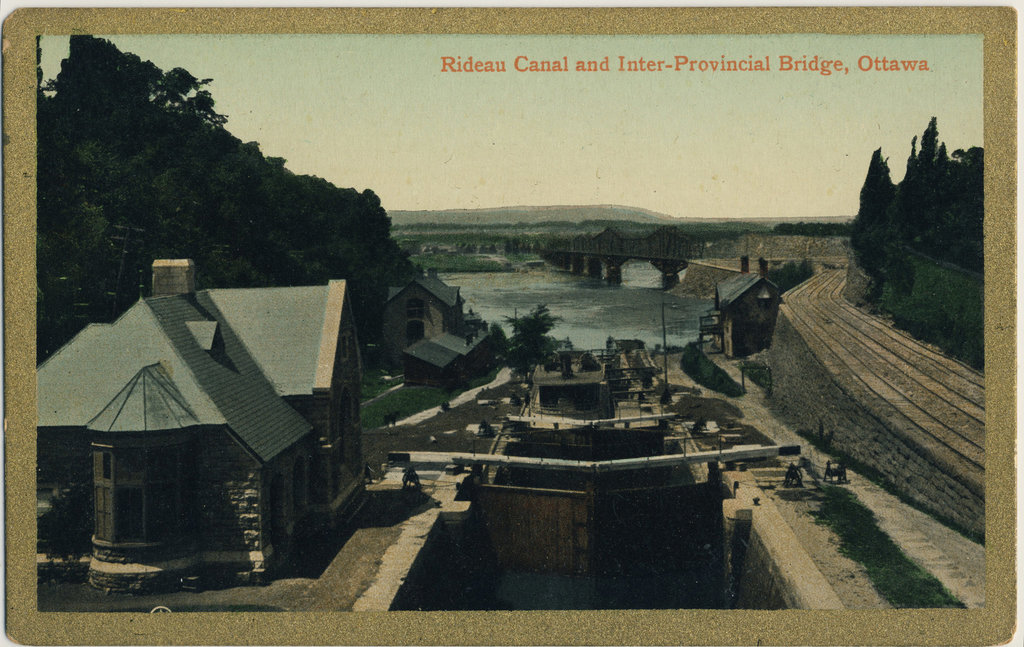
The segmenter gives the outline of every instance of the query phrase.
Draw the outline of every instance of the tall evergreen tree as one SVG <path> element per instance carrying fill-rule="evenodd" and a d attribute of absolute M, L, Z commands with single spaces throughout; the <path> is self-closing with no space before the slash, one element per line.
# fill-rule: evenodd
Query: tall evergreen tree
<path fill-rule="evenodd" d="M 887 162 L 880 148 L 875 150 L 870 161 L 866 177 L 860 193 L 860 206 L 853 224 L 851 243 L 859 263 L 876 282 L 880 281 L 882 268 L 884 264 L 884 247 L 887 240 L 891 237 L 893 229 L 889 212 L 896 190 L 892 182 Z"/>

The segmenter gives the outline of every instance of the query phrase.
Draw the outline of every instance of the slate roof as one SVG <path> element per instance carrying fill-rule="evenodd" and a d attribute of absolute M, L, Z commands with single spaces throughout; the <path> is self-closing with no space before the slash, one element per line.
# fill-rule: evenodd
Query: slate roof
<path fill-rule="evenodd" d="M 415 358 L 440 368 L 447 366 L 458 357 L 467 355 L 487 338 L 482 335 L 476 337 L 467 345 L 465 338 L 446 333 L 437 337 L 421 340 L 406 349 L 405 353 Z"/>
<path fill-rule="evenodd" d="M 90 324 L 37 368 L 37 399 L 38 427 L 84 427 L 101 412 L 143 367 L 162 362 L 167 372 L 185 403 L 202 425 L 223 425 L 225 418 L 207 395 L 163 331 L 157 319 L 145 300 L 139 300 L 112 324 Z"/>
<path fill-rule="evenodd" d="M 181 429 L 199 424 L 199 420 L 192 411 L 162 364 L 157 363 L 142 368 L 101 412 L 88 423 L 87 428 L 93 431 L 110 432 L 128 432 Z"/>
<path fill-rule="evenodd" d="M 268 461 L 311 431 L 311 425 L 280 397 L 231 325 L 227 323 L 208 292 L 204 291 L 193 294 L 145 299 L 156 316 L 164 332 L 204 391 L 214 403 L 235 435 L 262 461 Z M 218 321 L 221 344 L 206 352 L 196 341 L 186 323 L 203 320 Z"/>
<path fill-rule="evenodd" d="M 113 324 L 91 325 L 37 368 L 39 427 L 87 427 L 93 430 L 130 431 L 176 428 L 172 425 L 228 425 L 235 436 L 261 461 L 268 461 L 311 431 L 311 425 L 281 398 L 286 395 L 311 394 L 326 353 L 336 346 L 322 343 L 324 334 L 337 334 L 338 326 L 325 321 L 329 307 L 332 317 L 340 317 L 346 283 L 337 280 L 326 286 L 202 291 L 198 293 L 141 299 Z"/>
<path fill-rule="evenodd" d="M 723 309 L 740 297 L 762 280 L 773 287 L 777 294 L 777 289 L 772 282 L 756 273 L 744 273 L 719 282 L 716 287 L 717 299 L 719 309 Z"/>
<path fill-rule="evenodd" d="M 459 287 L 449 286 L 439 279 L 428 276 L 414 278 L 407 286 L 389 288 L 388 299 L 389 302 L 395 298 L 412 284 L 418 284 L 448 306 L 455 306 L 459 298 Z"/>
<path fill-rule="evenodd" d="M 280 395 L 311 394 L 315 377 L 328 296 L 328 285 L 318 286 L 274 288 L 234 289 L 214 289 L 203 291 L 222 314 Z"/>

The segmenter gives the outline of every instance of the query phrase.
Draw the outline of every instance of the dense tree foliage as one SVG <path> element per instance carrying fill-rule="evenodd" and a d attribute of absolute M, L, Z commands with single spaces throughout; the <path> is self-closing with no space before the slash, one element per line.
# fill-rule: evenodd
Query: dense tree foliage
<path fill-rule="evenodd" d="M 60 495 L 52 500 L 52 507 L 38 519 L 38 534 L 48 558 L 68 562 L 74 562 L 91 552 L 92 546 L 91 538 L 94 529 L 93 516 L 93 497 L 91 484 L 83 484 L 79 483 L 61 491 Z"/>
<path fill-rule="evenodd" d="M 893 316 L 898 325 L 976 367 L 983 366 L 983 287 L 977 275 L 983 268 L 983 149 L 975 147 L 948 155 L 944 143 L 939 142 L 936 118 L 932 118 L 920 140 L 920 151 L 916 136 L 912 141 L 904 178 L 897 186 L 892 183 L 888 166 L 879 149 L 873 153 L 861 192 L 859 212 L 853 226 L 851 245 L 861 266 L 870 277 L 869 298 Z"/>
<path fill-rule="evenodd" d="M 548 334 L 560 319 L 551 314 L 546 305 L 537 305 L 528 315 L 505 319 L 511 325 L 513 333 L 509 341 L 506 357 L 508 364 L 521 375 L 526 375 L 534 365 L 543 361 L 554 352 L 557 344 L 556 340 Z"/>
<path fill-rule="evenodd" d="M 86 36 L 72 36 L 69 55 L 56 79 L 40 86 L 38 96 L 38 359 L 44 359 L 88 323 L 110 321 L 149 290 L 149 267 L 155 258 L 193 258 L 197 263 L 197 288 L 321 284 L 332 278 L 346 278 L 363 341 L 371 341 L 379 329 L 387 286 L 399 284 L 413 274 L 411 264 L 390 237 L 390 220 L 374 192 L 339 188 L 320 178 L 292 174 L 283 159 L 264 157 L 256 142 L 242 143 L 224 128 L 226 117 L 217 113 L 205 79 L 197 79 L 181 67 L 165 72 L 104 40 Z"/>
<path fill-rule="evenodd" d="M 907 293 L 912 270 L 905 257 L 908 249 L 972 271 L 981 271 L 983 263 L 983 149 L 975 147 L 948 155 L 944 143 L 939 142 L 936 118 L 932 118 L 921 138 L 919 151 L 917 138 L 913 138 L 904 178 L 897 186 L 892 183 L 887 162 L 880 149 L 873 153 L 860 197 L 860 207 L 853 228 L 851 243 L 861 265 L 873 280 L 875 298 L 881 293 L 882 286 L 889 283 Z"/>
<path fill-rule="evenodd" d="M 839 236 L 841 237 L 850 236 L 852 228 L 851 224 L 847 223 L 797 222 L 799 223 L 779 223 L 772 230 L 774 234 L 785 235 L 824 236 Z"/>
<path fill-rule="evenodd" d="M 804 259 L 799 263 L 791 261 L 786 263 L 780 268 L 776 270 L 769 271 L 768 277 L 779 289 L 780 293 L 785 292 L 808 279 L 814 274 L 812 264 L 806 259 Z"/>

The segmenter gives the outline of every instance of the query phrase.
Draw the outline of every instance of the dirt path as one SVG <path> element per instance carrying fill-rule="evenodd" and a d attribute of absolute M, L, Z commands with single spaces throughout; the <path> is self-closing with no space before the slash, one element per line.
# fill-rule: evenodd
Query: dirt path
<path fill-rule="evenodd" d="M 848 470 L 851 483 L 847 487 L 857 496 L 858 500 L 873 512 L 880 528 L 895 541 L 909 558 L 936 577 L 948 590 L 969 608 L 984 607 L 985 563 L 985 547 L 973 542 L 924 513 L 906 504 L 873 483 Z M 797 434 L 777 420 L 766 406 L 763 393 L 759 387 L 748 380 L 746 395 L 735 398 L 720 397 L 735 405 L 744 413 L 744 417 L 779 444 L 801 444 L 803 455 L 809 461 L 813 476 L 820 479 L 823 475 L 825 463 L 831 456 L 815 449 Z M 725 370 L 739 383 L 740 377 L 738 368 L 719 354 L 708 356 Z M 685 384 L 693 384 L 687 376 Z M 707 391 L 706 395 L 711 396 L 714 392 Z"/>
<path fill-rule="evenodd" d="M 846 609 L 891 608 L 890 604 L 874 588 L 863 566 L 839 553 L 839 540 L 832 530 L 815 522 L 812 514 L 819 509 L 822 496 L 815 486 L 799 490 L 778 490 L 767 493 L 779 512 L 796 534 L 805 550 L 831 585 Z"/>

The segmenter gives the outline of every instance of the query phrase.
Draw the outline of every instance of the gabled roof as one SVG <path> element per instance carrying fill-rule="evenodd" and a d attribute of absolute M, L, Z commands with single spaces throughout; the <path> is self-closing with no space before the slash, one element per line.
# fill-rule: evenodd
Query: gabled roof
<path fill-rule="evenodd" d="M 198 344 L 205 350 L 210 350 L 212 349 L 217 330 L 217 322 L 213 321 L 191 321 L 186 324 Z"/>
<path fill-rule="evenodd" d="M 311 425 L 280 397 L 238 335 L 219 310 L 208 292 L 199 293 L 146 299 L 146 303 L 152 309 L 164 332 L 199 384 L 221 413 L 231 430 L 260 461 L 268 461 L 311 431 Z M 204 319 L 218 322 L 223 347 L 216 346 L 210 351 L 204 350 L 196 341 L 187 323 Z"/>
<path fill-rule="evenodd" d="M 235 332 L 280 395 L 311 394 L 316 376 L 319 352 L 327 309 L 329 285 L 318 286 L 239 289 L 214 289 L 203 291 Z M 344 288 L 344 281 L 336 282 Z"/>
<path fill-rule="evenodd" d="M 416 277 L 405 286 L 399 287 L 390 287 L 388 297 L 389 302 L 395 298 L 410 286 L 416 283 L 448 306 L 455 306 L 459 298 L 459 287 L 449 286 L 439 279 L 428 276 Z"/>
<path fill-rule="evenodd" d="M 777 294 L 779 289 L 769 280 L 755 273 L 743 273 L 718 283 L 716 287 L 717 303 L 719 309 L 723 309 L 733 302 L 762 281 L 773 288 L 773 292 Z"/>
<path fill-rule="evenodd" d="M 130 432 L 181 429 L 199 424 L 199 420 L 192 411 L 162 364 L 157 363 L 142 368 L 100 413 L 88 423 L 87 428 L 93 431 L 110 432 Z"/>
<path fill-rule="evenodd" d="M 90 325 L 37 369 L 39 427 L 87 427 L 94 430 L 139 431 L 189 425 L 228 425 L 235 436 L 260 460 L 266 462 L 310 432 L 312 426 L 285 401 L 282 396 L 305 394 L 330 383 L 345 300 L 345 281 L 333 281 L 326 286 L 205 291 L 140 300 L 113 324 Z"/>
<path fill-rule="evenodd" d="M 480 334 L 467 344 L 465 338 L 446 333 L 437 337 L 421 340 L 406 349 L 405 353 L 415 358 L 440 368 L 447 366 L 458 357 L 467 355 L 487 338 Z"/>

